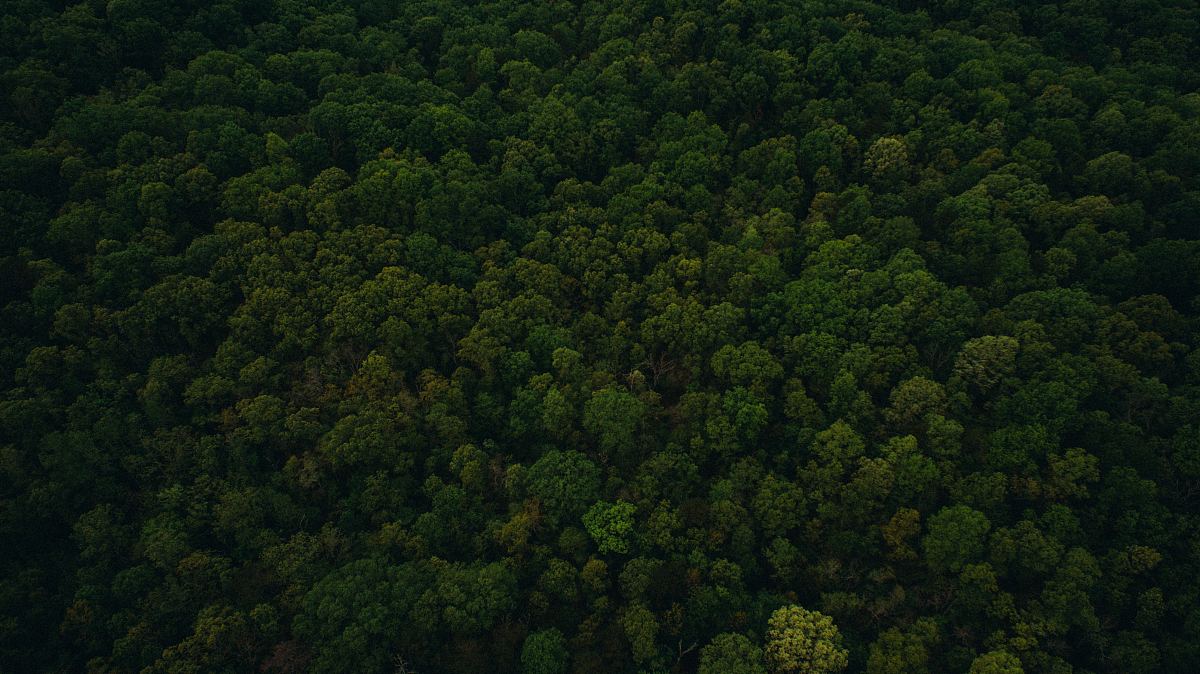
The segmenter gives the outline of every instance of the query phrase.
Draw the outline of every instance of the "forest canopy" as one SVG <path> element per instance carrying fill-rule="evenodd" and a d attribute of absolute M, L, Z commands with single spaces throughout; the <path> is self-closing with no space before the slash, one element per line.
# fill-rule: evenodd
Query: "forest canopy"
<path fill-rule="evenodd" d="M 1195 671 L 1200 644 L 1200 7 L 1185 0 L 863 2 L 858 0 L 417 0 L 0 0 L 0 649 L 3 672 L 401 672 L 800 674 L 1136 674 Z"/>

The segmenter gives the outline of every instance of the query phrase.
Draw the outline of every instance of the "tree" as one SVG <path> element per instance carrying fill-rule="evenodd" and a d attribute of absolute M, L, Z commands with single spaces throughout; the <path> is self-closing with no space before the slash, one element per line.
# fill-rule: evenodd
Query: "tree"
<path fill-rule="evenodd" d="M 553 524 L 578 517 L 589 504 L 594 502 L 599 495 L 601 474 L 599 468 L 582 453 L 575 451 L 563 451 L 552 449 L 544 454 L 526 471 L 526 479 L 530 493 L 540 500 L 544 512 Z"/>
<path fill-rule="evenodd" d="M 771 671 L 782 673 L 819 674 L 843 671 L 848 665 L 848 652 L 842 645 L 842 636 L 830 617 L 792 604 L 774 611 L 769 619 L 765 654 Z"/>
<path fill-rule="evenodd" d="M 753 511 L 765 537 L 770 538 L 783 535 L 800 524 L 803 518 L 807 504 L 802 490 L 790 481 L 780 479 L 774 475 L 768 475 L 761 483 L 752 503 Z"/>
<path fill-rule="evenodd" d="M 624 554 L 630 551 L 630 537 L 633 531 L 636 508 L 633 504 L 624 501 L 610 502 L 601 501 L 594 504 L 583 516 L 583 522 L 589 534 L 596 543 L 601 553 L 614 553 Z"/>
<path fill-rule="evenodd" d="M 520 663 L 522 674 L 565 674 L 569 663 L 569 653 L 566 640 L 561 631 L 555 628 L 549 628 L 529 634 L 525 640 L 521 650 Z"/>
<path fill-rule="evenodd" d="M 656 656 L 658 649 L 656 643 L 657 634 L 660 626 L 653 612 L 641 603 L 635 603 L 625 610 L 621 616 L 620 621 L 631 648 L 634 662 L 641 664 L 646 663 Z"/>
<path fill-rule="evenodd" d="M 992 526 L 983 514 L 967 506 L 957 505 L 945 507 L 929 518 L 927 528 L 927 533 L 922 540 L 922 547 L 926 561 L 933 570 L 956 572 L 962 569 L 963 565 L 975 559 L 983 552 L 986 535 Z"/>
<path fill-rule="evenodd" d="M 911 428 L 930 414 L 939 414 L 944 415 L 947 410 L 947 398 L 944 388 L 938 383 L 923 377 L 915 377 L 904 382 L 891 392 L 890 405 L 886 412 L 888 419 L 902 429 Z"/>
<path fill-rule="evenodd" d="M 985 394 L 1005 377 L 1011 376 L 1015 371 L 1019 343 L 1013 337 L 988 335 L 966 341 L 954 362 L 954 374 L 960 377 L 966 383 L 973 386 Z"/>
<path fill-rule="evenodd" d="M 872 674 L 898 674 L 907 673 L 918 674 L 929 671 L 930 650 L 938 643 L 937 625 L 930 619 L 920 619 L 908 629 L 903 630 L 896 628 L 887 629 L 871 646 L 867 664 L 867 673 Z"/>
<path fill-rule="evenodd" d="M 745 636 L 737 633 L 721 633 L 701 650 L 698 674 L 767 674 L 763 663 L 763 651 Z"/>
<path fill-rule="evenodd" d="M 864 156 L 864 166 L 876 178 L 886 177 L 890 175 L 902 176 L 909 170 L 909 163 L 907 149 L 902 139 L 893 137 L 881 137 L 870 146 Z"/>
<path fill-rule="evenodd" d="M 377 559 L 368 558 L 352 562 L 334 571 L 318 582 L 303 598 L 302 609 L 296 620 L 295 633 L 314 647 L 313 672 L 343 672 L 365 667 L 381 669 L 387 665 L 404 632 L 409 610 L 416 602 L 423 587 L 432 580 L 428 570 L 419 565 L 390 566 Z"/>
<path fill-rule="evenodd" d="M 971 664 L 969 674 L 1025 674 L 1019 659 L 1007 651 L 997 650 L 985 653 L 975 658 Z"/>
<path fill-rule="evenodd" d="M 630 449 L 635 440 L 635 435 L 646 411 L 644 403 L 627 391 L 609 387 L 596 392 L 585 404 L 583 422 L 584 428 L 595 437 L 600 448 L 607 452 L 613 452 Z"/>
<path fill-rule="evenodd" d="M 783 369 L 770 353 L 755 342 L 748 342 L 739 346 L 727 345 L 718 350 L 711 359 L 711 365 L 715 374 L 739 386 L 747 386 L 760 391 L 764 385 L 782 377 Z"/>

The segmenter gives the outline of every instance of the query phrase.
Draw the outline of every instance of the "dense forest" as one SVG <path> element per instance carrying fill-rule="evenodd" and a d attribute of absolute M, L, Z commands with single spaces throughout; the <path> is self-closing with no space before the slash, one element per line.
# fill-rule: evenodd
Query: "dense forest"
<path fill-rule="evenodd" d="M 419 672 L 794 674 L 1133 674 L 1194 671 L 1200 659 L 1200 7 L 1190 0 L 886 0 L 173 0 L 0 0 L 0 672 L 188 673 Z"/>

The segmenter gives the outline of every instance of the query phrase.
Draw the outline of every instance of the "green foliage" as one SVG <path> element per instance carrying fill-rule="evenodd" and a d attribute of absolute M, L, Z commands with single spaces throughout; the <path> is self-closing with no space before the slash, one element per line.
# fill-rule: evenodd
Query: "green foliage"
<path fill-rule="evenodd" d="M 971 664 L 969 674 L 1025 674 L 1019 659 L 1007 651 L 999 650 L 985 653 L 975 658 Z"/>
<path fill-rule="evenodd" d="M 964 343 L 955 363 L 954 372 L 966 382 L 984 392 L 989 391 L 1005 377 L 1015 373 L 1016 357 L 1019 347 L 1018 341 L 1012 337 L 989 335 L 969 340 Z"/>
<path fill-rule="evenodd" d="M 596 544 L 601 553 L 613 553 L 624 554 L 630 552 L 630 538 L 634 528 L 634 515 L 637 507 L 625 501 L 609 502 L 596 502 L 584 515 L 582 519 L 588 533 Z"/>
<path fill-rule="evenodd" d="M 897 674 L 906 673 L 919 674 L 929 671 L 930 651 L 938 642 L 938 627 L 931 619 L 921 619 L 909 629 L 903 630 L 892 628 L 886 631 L 871 646 L 866 668 L 869 674 Z"/>
<path fill-rule="evenodd" d="M 762 650 L 745 636 L 737 633 L 723 633 L 718 635 L 701 650 L 698 674 L 766 674 L 766 670 L 762 663 L 763 659 Z"/>
<path fill-rule="evenodd" d="M 652 659 L 657 653 L 656 639 L 659 626 L 654 614 L 647 608 L 640 604 L 634 604 L 625 611 L 620 619 L 626 638 L 630 645 L 632 658 L 635 663 L 643 664 Z"/>
<path fill-rule="evenodd" d="M 348 672 L 358 667 L 381 668 L 387 664 L 408 622 L 407 617 L 423 588 L 429 581 L 428 572 L 416 566 L 392 566 L 375 559 L 364 559 L 347 564 L 324 577 L 303 597 L 302 610 L 296 618 L 295 631 L 298 637 L 313 645 L 318 655 L 313 662 L 314 672 Z"/>
<path fill-rule="evenodd" d="M 577 518 L 588 505 L 594 502 L 600 494 L 601 485 L 599 468 L 585 455 L 576 451 L 550 450 L 530 466 L 526 474 L 529 492 L 540 500 L 544 512 L 554 522 Z"/>
<path fill-rule="evenodd" d="M 569 654 L 566 639 L 558 629 L 550 628 L 530 634 L 525 640 L 521 650 L 520 665 L 522 674 L 564 674 L 567 670 L 569 659 Z"/>
<path fill-rule="evenodd" d="M 848 651 L 843 647 L 841 634 L 829 616 L 794 605 L 778 609 L 771 614 L 768 624 L 765 654 L 772 672 L 795 672 L 803 674 L 820 674 L 843 671 L 848 665 Z"/>
<path fill-rule="evenodd" d="M 645 2 L 13 1 L 0 9 L 0 672 L 819 672 L 1188 672 L 1200 661 L 1200 430 L 1200 8 L 1190 2 Z"/>
<path fill-rule="evenodd" d="M 985 538 L 991 526 L 985 515 L 967 506 L 958 505 L 944 508 L 930 517 L 927 526 L 927 533 L 922 540 L 922 548 L 925 556 L 932 569 L 957 572 L 967 563 L 978 557 L 984 550 Z"/>
<path fill-rule="evenodd" d="M 583 427 L 595 438 L 602 451 L 617 452 L 630 449 L 635 441 L 637 431 L 645 412 L 645 406 L 639 399 L 627 391 L 614 388 L 606 388 L 593 394 L 584 406 L 583 419 Z"/>

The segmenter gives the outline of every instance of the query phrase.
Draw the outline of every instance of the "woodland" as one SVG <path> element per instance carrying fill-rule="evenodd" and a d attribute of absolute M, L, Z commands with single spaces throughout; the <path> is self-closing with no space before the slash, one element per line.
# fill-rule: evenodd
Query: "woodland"
<path fill-rule="evenodd" d="M 761 674 L 1137 674 L 1196 671 L 1200 648 L 1200 6 L 1190 0 L 480 0 L 0 0 L 0 671 L 16 673 Z"/>

